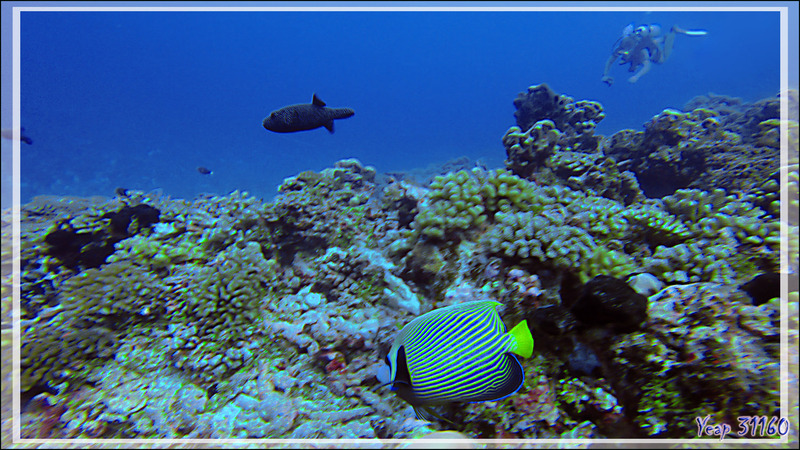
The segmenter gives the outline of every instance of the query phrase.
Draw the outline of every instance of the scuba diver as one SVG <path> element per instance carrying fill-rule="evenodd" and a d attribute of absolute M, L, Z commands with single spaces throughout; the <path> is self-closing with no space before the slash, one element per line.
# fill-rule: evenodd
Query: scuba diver
<path fill-rule="evenodd" d="M 613 84 L 614 79 L 607 74 L 616 59 L 620 58 L 620 65 L 630 64 L 628 71 L 633 72 L 639 68 L 638 72 L 628 78 L 629 83 L 634 83 L 651 69 L 652 63 L 660 64 L 666 61 L 671 53 L 676 33 L 692 36 L 700 36 L 708 34 L 703 30 L 686 30 L 674 25 L 666 35 L 661 35 L 661 28 L 658 24 L 642 25 L 634 28 L 634 23 L 631 23 L 623 29 L 623 35 L 616 41 L 611 55 L 607 60 L 601 80 L 609 86 Z"/>

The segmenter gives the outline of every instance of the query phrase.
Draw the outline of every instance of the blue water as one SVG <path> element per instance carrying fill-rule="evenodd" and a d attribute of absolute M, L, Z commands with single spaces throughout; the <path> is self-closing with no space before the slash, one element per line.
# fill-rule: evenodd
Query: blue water
<path fill-rule="evenodd" d="M 641 129 L 644 122 L 665 108 L 679 108 L 694 96 L 714 92 L 753 101 L 775 95 L 779 89 L 779 14 L 775 12 L 651 12 L 156 12 L 23 12 L 21 16 L 21 120 L 34 145 L 22 145 L 22 202 L 36 195 L 112 195 L 116 187 L 146 190 L 159 188 L 174 198 L 190 198 L 201 191 L 222 194 L 239 189 L 270 199 L 283 179 L 304 170 L 320 170 L 343 158 L 355 157 L 383 172 L 421 167 L 464 155 L 499 167 L 506 156 L 500 138 L 514 122 L 512 100 L 529 86 L 545 82 L 558 93 L 601 102 L 607 114 L 597 133 L 608 135 L 623 128 Z M 617 80 L 610 88 L 600 81 L 603 65 L 621 31 L 629 23 L 660 23 L 665 31 L 675 22 L 684 28 L 703 28 L 710 34 L 702 37 L 677 36 L 672 57 L 633 84 L 627 84 L 628 70 L 616 64 L 610 74 Z M 310 102 L 314 92 L 330 106 L 354 108 L 355 117 L 337 121 L 333 136 L 324 129 L 288 134 L 269 133 L 260 123 L 269 112 L 289 104 Z M 210 167 L 214 175 L 200 175 L 196 166 Z"/>

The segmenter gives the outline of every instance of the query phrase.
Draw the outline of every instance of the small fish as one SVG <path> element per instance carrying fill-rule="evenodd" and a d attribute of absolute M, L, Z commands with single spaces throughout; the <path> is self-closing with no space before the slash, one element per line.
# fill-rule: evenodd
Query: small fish
<path fill-rule="evenodd" d="M 129 198 L 129 194 L 128 189 L 120 187 L 119 187 L 115 189 L 115 194 L 120 197 L 125 198 Z"/>
<path fill-rule="evenodd" d="M 31 146 L 33 142 L 31 138 L 23 134 L 25 130 L 23 126 L 20 129 L 20 141 L 25 143 Z M 9 140 L 13 140 L 13 129 L 9 128 L 3 128 L 1 132 L 2 137 Z"/>
<path fill-rule="evenodd" d="M 334 120 L 348 118 L 354 115 L 354 111 L 349 108 L 330 108 L 313 93 L 312 103 L 287 106 L 275 111 L 271 112 L 269 116 L 264 119 L 262 123 L 265 129 L 275 132 L 285 133 L 309 130 L 315 129 L 321 127 L 325 127 L 330 133 L 334 133 Z"/>
<path fill-rule="evenodd" d="M 453 402 L 476 402 L 497 400 L 515 393 L 524 382 L 524 370 L 513 353 L 529 359 L 533 350 L 533 338 L 524 319 L 508 333 L 496 309 L 500 302 L 486 300 L 462 303 L 434 310 L 415 318 L 403 328 L 394 341 L 386 360 L 390 367 L 390 384 L 397 395 L 412 405 L 419 419 L 431 421 L 431 416 L 444 419 L 428 407 Z"/>
<path fill-rule="evenodd" d="M 201 166 L 198 166 L 196 169 L 200 174 L 207 175 L 213 174 L 213 172 L 209 169 L 205 167 Z"/>

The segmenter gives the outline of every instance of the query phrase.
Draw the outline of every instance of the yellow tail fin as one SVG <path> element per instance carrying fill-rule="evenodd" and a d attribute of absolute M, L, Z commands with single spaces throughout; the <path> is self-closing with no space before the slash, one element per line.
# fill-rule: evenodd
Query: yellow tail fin
<path fill-rule="evenodd" d="M 527 324 L 526 320 L 523 320 L 508 332 L 511 338 L 511 346 L 510 351 L 525 358 L 530 358 L 532 354 L 534 343 L 534 341 Z"/>

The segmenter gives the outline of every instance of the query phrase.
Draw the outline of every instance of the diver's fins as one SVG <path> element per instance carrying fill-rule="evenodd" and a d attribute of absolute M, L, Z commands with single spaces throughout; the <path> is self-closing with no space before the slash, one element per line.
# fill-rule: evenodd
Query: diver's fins
<path fill-rule="evenodd" d="M 673 26 L 672 29 L 674 32 L 679 33 L 690 36 L 703 36 L 708 34 L 709 33 L 705 30 L 700 29 L 692 30 L 685 30 L 677 26 Z"/>

